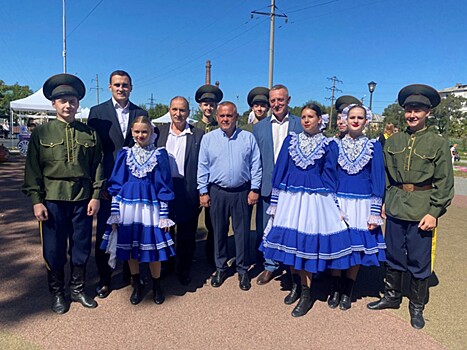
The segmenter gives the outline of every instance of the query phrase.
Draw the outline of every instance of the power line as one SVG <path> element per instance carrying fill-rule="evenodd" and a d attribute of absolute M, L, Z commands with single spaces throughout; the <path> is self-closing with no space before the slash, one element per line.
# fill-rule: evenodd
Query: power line
<path fill-rule="evenodd" d="M 146 86 L 156 80 L 168 74 L 169 75 L 175 71 L 179 70 L 179 69 L 192 63 L 212 52 L 228 44 L 239 37 L 248 32 L 252 30 L 263 23 L 266 19 L 249 28 L 228 40 L 227 40 L 216 46 L 208 50 L 194 58 L 189 60 L 183 64 L 177 64 L 175 63 L 171 65 L 177 65 L 173 70 L 165 71 L 158 75 L 144 79 L 142 79 L 143 83 L 137 85 L 140 87 Z"/>
<path fill-rule="evenodd" d="M 99 91 L 103 89 L 99 87 L 99 81 L 98 74 L 96 74 L 96 78 L 92 80 L 96 82 L 96 87 L 94 88 L 90 88 L 90 90 L 91 90 L 95 89 L 96 91 L 96 96 L 97 104 L 99 104 Z"/>
<path fill-rule="evenodd" d="M 290 11 L 289 9 L 288 13 L 291 13 L 300 12 L 307 9 L 323 6 L 329 4 L 340 1 L 338 0 L 332 0 L 324 3 L 321 3 L 304 7 L 294 10 Z"/>
<path fill-rule="evenodd" d="M 334 103 L 335 96 L 335 92 L 342 92 L 342 90 L 341 90 L 336 87 L 336 83 L 342 83 L 344 82 L 340 80 L 335 76 L 334 76 L 330 78 L 328 77 L 327 79 L 333 82 L 333 86 L 331 87 L 326 87 L 326 89 L 331 90 L 332 93 L 331 98 L 326 98 L 327 100 L 331 100 L 331 104 L 329 122 L 329 129 L 332 130 L 332 118 Z"/>
<path fill-rule="evenodd" d="M 92 9 L 78 24 L 66 37 L 67 38 L 71 36 L 76 29 L 82 25 L 85 21 L 95 10 L 104 0 L 100 0 Z"/>

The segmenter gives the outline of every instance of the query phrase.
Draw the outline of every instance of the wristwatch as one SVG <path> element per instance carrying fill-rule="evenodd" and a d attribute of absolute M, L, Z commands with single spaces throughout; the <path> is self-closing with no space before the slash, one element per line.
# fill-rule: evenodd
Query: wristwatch
<path fill-rule="evenodd" d="M 260 193 L 260 190 L 258 189 L 251 189 L 250 191 L 255 193 L 258 194 Z"/>

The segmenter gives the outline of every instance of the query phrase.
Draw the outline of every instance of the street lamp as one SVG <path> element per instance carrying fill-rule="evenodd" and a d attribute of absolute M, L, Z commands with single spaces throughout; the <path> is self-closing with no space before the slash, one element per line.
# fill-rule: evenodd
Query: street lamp
<path fill-rule="evenodd" d="M 368 87 L 370 94 L 370 102 L 369 107 L 371 111 L 372 109 L 372 99 L 373 93 L 377 84 L 376 82 L 372 81 L 368 83 Z"/>

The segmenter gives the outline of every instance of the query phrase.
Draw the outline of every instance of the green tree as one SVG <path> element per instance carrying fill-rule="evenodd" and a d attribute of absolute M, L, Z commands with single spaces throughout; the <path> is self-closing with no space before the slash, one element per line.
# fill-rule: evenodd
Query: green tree
<path fill-rule="evenodd" d="M 161 117 L 167 113 L 169 109 L 169 106 L 161 103 L 157 103 L 152 107 L 148 109 L 144 104 L 140 105 L 140 107 L 148 111 L 148 116 L 150 120 L 155 119 Z"/>
<path fill-rule="evenodd" d="M 465 132 L 465 120 L 467 116 L 467 113 L 461 111 L 461 108 L 467 103 L 467 99 L 459 96 L 449 95 L 448 97 L 441 99 L 440 104 L 431 112 L 431 116 L 427 124 L 430 126 L 435 126 L 438 132 L 445 137 L 452 136 L 456 136 L 460 137 L 463 135 L 458 133 Z"/>
<path fill-rule="evenodd" d="M 13 85 L 8 85 L 3 82 L 5 81 L 0 80 L 0 117 L 5 118 L 9 117 L 10 111 L 10 102 L 16 100 L 21 99 L 27 97 L 34 92 L 27 86 L 22 86 L 17 83 Z"/>
<path fill-rule="evenodd" d="M 385 108 L 383 112 L 384 120 L 384 124 L 391 123 L 396 127 L 400 129 L 401 130 L 404 128 L 405 124 L 405 120 L 404 111 L 402 107 L 400 107 L 398 103 L 393 103 Z"/>

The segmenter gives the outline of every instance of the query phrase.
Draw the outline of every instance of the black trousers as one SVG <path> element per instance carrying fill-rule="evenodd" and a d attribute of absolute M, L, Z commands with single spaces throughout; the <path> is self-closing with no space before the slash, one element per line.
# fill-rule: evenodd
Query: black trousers
<path fill-rule="evenodd" d="M 182 274 L 188 274 L 190 269 L 196 247 L 196 234 L 198 226 L 198 219 L 201 209 L 199 205 L 199 198 L 197 190 L 194 194 L 188 192 L 184 178 L 173 178 L 173 187 L 175 196 L 174 200 L 169 202 L 169 214 L 171 218 L 177 225 L 171 228 L 172 237 L 175 237 L 176 247 L 176 253 L 178 262 L 177 273 Z"/>
<path fill-rule="evenodd" d="M 176 223 L 176 253 L 178 261 L 177 273 L 182 274 L 189 274 L 193 259 L 196 246 L 196 235 L 198 224 L 198 214 L 189 219 L 181 222 Z"/>
<path fill-rule="evenodd" d="M 429 277 L 432 272 L 432 264 L 435 254 L 435 238 L 434 231 L 423 231 L 418 228 L 419 222 L 401 220 L 388 216 L 386 221 L 385 232 L 387 265 L 394 270 L 401 271 L 408 271 L 417 279 L 424 279 Z"/>
<path fill-rule="evenodd" d="M 211 218 L 210 209 L 211 208 L 204 208 L 205 212 L 205 226 L 207 230 L 206 240 L 205 245 L 205 252 L 206 258 L 211 261 L 214 255 L 214 230 Z"/>
<path fill-rule="evenodd" d="M 99 211 L 97 215 L 96 236 L 95 243 L 95 257 L 97 269 L 99 275 L 101 287 L 102 285 L 110 286 L 112 270 L 108 263 L 110 255 L 105 253 L 105 251 L 100 248 L 103 240 L 103 236 L 106 229 L 110 229 L 106 223 L 109 217 L 111 212 L 111 201 L 102 199 L 100 201 L 100 207 Z"/>
<path fill-rule="evenodd" d="M 248 259 L 250 246 L 249 241 L 250 228 L 251 206 L 249 206 L 247 201 L 249 190 L 249 186 L 243 186 L 246 188 L 232 189 L 225 189 L 212 185 L 209 192 L 211 204 L 210 209 L 211 218 L 214 230 L 214 249 L 216 269 L 224 272 L 227 268 L 229 219 L 232 218 L 232 224 L 234 233 L 237 271 L 241 273 L 247 272 L 249 267 Z"/>
<path fill-rule="evenodd" d="M 43 248 L 43 256 L 50 271 L 62 271 L 67 261 L 67 246 L 72 266 L 85 266 L 89 258 L 92 244 L 92 216 L 87 216 L 87 207 L 90 200 L 77 201 L 79 202 L 59 201 L 45 201 L 44 205 L 46 206 L 48 213 L 48 220 L 41 222 L 41 236 Z"/>

